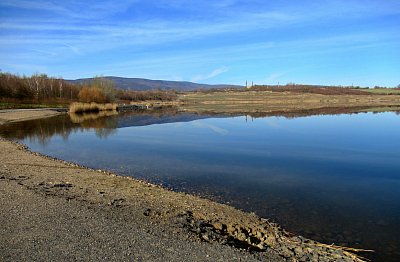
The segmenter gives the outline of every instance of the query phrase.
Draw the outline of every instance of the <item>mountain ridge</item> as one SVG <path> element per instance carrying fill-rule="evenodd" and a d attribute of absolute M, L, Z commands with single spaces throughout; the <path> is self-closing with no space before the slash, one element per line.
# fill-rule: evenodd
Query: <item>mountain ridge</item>
<path fill-rule="evenodd" d="M 142 78 L 131 78 L 111 76 L 105 76 L 101 78 L 105 78 L 114 82 L 116 88 L 127 90 L 136 90 L 141 91 L 159 89 L 166 90 L 189 91 L 204 89 L 229 88 L 243 88 L 244 86 L 237 85 L 221 84 L 212 85 L 208 84 L 203 84 L 186 81 L 159 80 L 155 80 Z M 80 78 L 82 79 L 68 80 L 68 82 L 76 84 L 84 84 L 90 82 L 95 78 Z"/>

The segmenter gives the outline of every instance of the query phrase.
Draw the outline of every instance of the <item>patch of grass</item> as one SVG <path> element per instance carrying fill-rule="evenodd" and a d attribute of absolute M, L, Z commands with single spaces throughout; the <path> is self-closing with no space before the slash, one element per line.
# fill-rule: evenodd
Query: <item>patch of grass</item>
<path fill-rule="evenodd" d="M 102 104 L 92 103 L 81 103 L 75 102 L 77 103 L 72 103 L 69 108 L 69 112 L 72 113 L 94 112 L 105 111 L 112 111 L 112 110 L 116 111 L 118 105 L 113 103 Z"/>
<path fill-rule="evenodd" d="M 388 88 L 379 88 L 375 89 L 364 89 L 363 91 L 375 94 L 392 95 L 400 95 L 400 89 Z"/>

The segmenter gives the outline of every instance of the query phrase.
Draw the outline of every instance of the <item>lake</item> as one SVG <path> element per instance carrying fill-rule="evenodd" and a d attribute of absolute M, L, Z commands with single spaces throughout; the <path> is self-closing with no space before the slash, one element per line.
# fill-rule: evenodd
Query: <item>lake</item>
<path fill-rule="evenodd" d="M 73 116 L 64 115 L 51 118 L 10 124 L 0 127 L 0 134 L 5 137 L 19 140 L 34 151 L 97 169 L 107 169 L 122 175 L 129 176 L 159 184 L 165 187 L 202 196 L 252 212 L 281 224 L 287 230 L 322 242 L 376 250 L 376 254 L 367 256 L 377 261 L 400 261 L 400 114 L 393 112 L 326 115 L 278 116 L 208 115 L 180 112 L 172 108 L 165 111 L 144 111 L 118 114 Z"/>

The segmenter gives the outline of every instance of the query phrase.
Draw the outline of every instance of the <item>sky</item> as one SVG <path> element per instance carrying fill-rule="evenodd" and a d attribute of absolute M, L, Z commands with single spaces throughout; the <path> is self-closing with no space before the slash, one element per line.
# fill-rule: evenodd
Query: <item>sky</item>
<path fill-rule="evenodd" d="M 98 75 L 186 81 L 213 84 L 245 84 L 246 80 L 258 84 L 294 83 L 336 85 L 383 86 L 393 87 L 400 84 L 400 0 L 323 0 L 317 1 L 299 0 L 295 1 L 275 0 L 202 0 L 125 0 L 115 1 L 69 0 L 59 1 L 1 0 L 0 5 L 0 71 L 26 75 L 41 73 L 67 79 L 91 77 Z"/>

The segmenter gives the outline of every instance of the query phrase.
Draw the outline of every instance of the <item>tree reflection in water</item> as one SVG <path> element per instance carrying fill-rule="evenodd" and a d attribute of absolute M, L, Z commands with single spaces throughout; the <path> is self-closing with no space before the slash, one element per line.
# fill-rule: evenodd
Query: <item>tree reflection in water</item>
<path fill-rule="evenodd" d="M 105 138 L 117 132 L 117 117 L 118 113 L 114 111 L 109 111 L 107 112 L 85 114 L 76 114 L 62 115 L 53 117 L 34 120 L 11 123 L 1 126 L 0 127 L 0 135 L 6 138 L 16 140 L 28 139 L 33 142 L 36 141 L 45 146 L 53 136 L 57 135 L 61 136 L 64 140 L 67 140 L 72 132 L 86 131 L 94 128 L 96 135 L 100 138 Z"/>
<path fill-rule="evenodd" d="M 138 110 L 125 112 L 109 111 L 102 111 L 98 113 L 89 113 L 77 114 L 73 113 L 66 115 L 62 115 L 53 117 L 27 121 L 10 123 L 0 126 L 0 135 L 5 138 L 19 140 L 27 139 L 33 142 L 38 141 L 41 145 L 46 145 L 52 136 L 58 135 L 67 140 L 72 132 L 80 132 L 93 129 L 98 138 L 105 139 L 112 135 L 116 134 L 119 127 L 138 126 L 144 126 L 154 124 L 179 122 L 194 121 L 192 120 L 214 117 L 228 117 L 246 115 L 253 118 L 261 118 L 271 116 L 278 116 L 288 118 L 295 118 L 316 115 L 327 115 L 350 114 L 364 113 L 368 112 L 370 108 L 361 107 L 337 108 L 322 108 L 305 110 L 264 112 L 222 113 L 205 112 L 201 113 L 195 113 L 181 112 L 177 107 L 162 107 L 149 110 Z M 394 111 L 399 115 L 398 107 L 384 107 L 381 111 Z"/>

